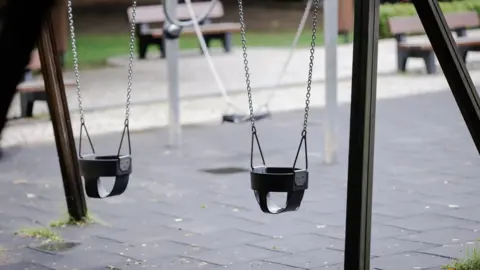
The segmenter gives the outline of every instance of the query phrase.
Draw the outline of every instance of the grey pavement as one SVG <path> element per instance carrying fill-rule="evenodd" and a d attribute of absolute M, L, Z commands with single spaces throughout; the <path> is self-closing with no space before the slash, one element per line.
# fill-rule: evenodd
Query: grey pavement
<path fill-rule="evenodd" d="M 184 146 L 176 150 L 164 146 L 168 136 L 165 128 L 133 132 L 134 170 L 129 189 L 122 196 L 104 200 L 88 200 L 89 210 L 101 222 L 83 227 L 54 228 L 66 243 L 73 243 L 69 249 L 60 251 L 48 250 L 40 240 L 13 235 L 20 229 L 46 226 L 65 215 L 66 209 L 55 149 L 52 143 L 26 147 L 16 146 L 6 149 L 6 156 L 0 165 L 0 269 L 215 269 L 290 269 L 343 269 L 343 261 L 348 144 L 349 106 L 343 105 L 339 115 L 339 162 L 335 165 L 322 164 L 323 142 L 323 110 L 314 108 L 310 114 L 309 139 L 310 187 L 299 211 L 282 215 L 264 215 L 259 209 L 249 185 L 248 173 L 250 129 L 248 125 L 191 125 L 184 128 Z M 478 155 L 451 93 L 444 91 L 433 93 L 378 101 L 373 205 L 372 251 L 372 269 L 392 270 L 401 269 L 439 269 L 453 258 L 462 258 L 480 236 L 480 191 Z M 302 111 L 275 114 L 273 119 L 258 122 L 258 132 L 268 165 L 290 165 L 301 137 Z M 117 147 L 120 134 L 95 136 L 96 150 L 101 154 Z"/>

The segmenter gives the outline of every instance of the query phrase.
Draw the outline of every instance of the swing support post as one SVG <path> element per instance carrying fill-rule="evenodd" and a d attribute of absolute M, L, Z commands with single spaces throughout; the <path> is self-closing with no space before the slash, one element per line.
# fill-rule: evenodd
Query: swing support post
<path fill-rule="evenodd" d="M 165 38 L 165 49 L 167 69 L 168 87 L 168 121 L 169 141 L 169 145 L 173 147 L 179 147 L 181 144 L 182 133 L 180 119 L 180 105 L 178 61 L 179 63 L 179 42 L 178 38 Z M 178 0 L 165 0 L 170 2 L 168 6 L 167 6 L 169 10 L 166 10 L 170 15 L 175 17 Z M 166 21 L 167 25 L 170 22 Z"/>
<path fill-rule="evenodd" d="M 323 10 L 324 15 L 325 51 L 325 67 L 329 67 L 325 69 L 325 118 L 324 141 L 324 162 L 327 164 L 333 164 L 337 162 L 337 148 L 338 144 L 337 139 L 337 127 L 336 123 L 337 113 L 337 54 L 338 32 L 338 0 L 325 0 Z"/>
<path fill-rule="evenodd" d="M 374 165 L 374 144 L 377 76 L 377 67 L 379 24 L 379 0 L 355 0 L 354 29 L 352 80 L 350 122 L 347 199 L 346 222 L 345 253 L 344 270 L 370 270 L 370 265 L 371 220 L 372 204 L 373 169 Z"/>
<path fill-rule="evenodd" d="M 76 221 L 80 221 L 87 217 L 87 207 L 84 193 L 82 180 L 79 168 L 76 149 L 65 90 L 59 56 L 57 50 L 55 33 L 53 29 L 52 14 L 50 13 L 45 20 L 43 28 L 38 45 L 40 59 L 42 68 L 41 68 L 44 80 L 48 106 L 53 128 L 56 146 L 61 172 L 68 211 L 70 218 Z"/>

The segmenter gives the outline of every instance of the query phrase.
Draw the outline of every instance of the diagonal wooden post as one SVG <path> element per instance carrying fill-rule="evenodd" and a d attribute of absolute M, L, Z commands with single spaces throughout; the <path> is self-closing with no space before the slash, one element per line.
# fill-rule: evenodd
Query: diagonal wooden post
<path fill-rule="evenodd" d="M 52 14 L 49 14 L 44 23 L 44 27 L 40 37 L 38 46 L 42 72 L 44 80 L 48 106 L 52 123 L 61 172 L 62 176 L 67 206 L 70 218 L 79 221 L 85 218 L 87 214 L 87 209 L 83 187 L 82 179 L 80 173 L 75 143 L 71 123 L 62 72 L 60 65 L 52 19 Z"/>

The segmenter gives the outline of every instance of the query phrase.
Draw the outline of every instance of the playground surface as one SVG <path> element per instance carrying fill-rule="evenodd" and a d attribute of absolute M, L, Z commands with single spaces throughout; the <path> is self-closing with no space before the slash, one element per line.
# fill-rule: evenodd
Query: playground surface
<path fill-rule="evenodd" d="M 31 146 L 6 148 L 6 158 L 0 163 L 0 269 L 16 270 L 21 269 L 233 269 L 272 269 L 276 270 L 321 269 L 343 269 L 343 261 L 349 118 L 349 105 L 341 105 L 338 117 L 339 159 L 336 165 L 322 164 L 323 141 L 322 124 L 324 115 L 322 109 L 311 109 L 309 132 L 309 154 L 311 181 L 301 208 L 297 212 L 280 215 L 265 215 L 259 210 L 250 187 L 248 170 L 250 134 L 248 124 L 234 125 L 193 125 L 185 127 L 182 149 L 165 148 L 168 136 L 165 128 L 133 132 L 134 170 L 129 189 L 122 196 L 104 200 L 88 200 L 89 211 L 99 222 L 93 225 L 47 229 L 57 232 L 64 241 L 63 250 L 42 246 L 41 240 L 13 234 L 19 230 L 46 227 L 66 214 L 62 184 L 53 142 Z M 480 236 L 480 191 L 478 155 L 451 93 L 445 88 L 438 92 L 379 100 L 377 109 L 371 262 L 372 269 L 390 270 L 421 269 L 438 270 L 454 258 L 464 258 L 465 250 L 473 247 Z M 300 138 L 302 110 L 277 114 L 272 119 L 258 122 L 258 133 L 268 165 L 291 164 Z M 104 153 L 116 148 L 120 133 L 94 136 L 97 152 Z"/>

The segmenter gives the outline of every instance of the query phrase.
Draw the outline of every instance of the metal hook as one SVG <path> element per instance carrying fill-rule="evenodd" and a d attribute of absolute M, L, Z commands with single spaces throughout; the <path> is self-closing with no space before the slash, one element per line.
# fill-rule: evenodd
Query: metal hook
<path fill-rule="evenodd" d="M 120 156 L 120 153 L 123 145 L 123 141 L 125 136 L 125 134 L 127 134 L 127 138 L 129 153 L 130 156 L 132 152 L 131 149 L 131 142 L 129 130 L 129 122 L 127 118 L 125 121 L 125 124 L 124 129 L 122 133 L 122 134 L 118 151 L 117 156 Z"/>
<path fill-rule="evenodd" d="M 254 139 L 257 143 L 257 144 L 262 161 L 264 166 L 265 166 L 265 161 L 262 149 L 261 148 L 259 140 L 256 132 L 256 128 L 254 127 L 252 127 L 252 132 L 251 149 L 251 157 L 250 162 L 251 168 L 253 171 L 253 159 L 254 143 Z"/>
<path fill-rule="evenodd" d="M 304 144 L 305 152 L 305 159 L 306 165 L 305 169 L 308 169 L 308 159 L 307 142 L 307 132 L 308 131 L 304 130 L 302 132 L 302 137 L 297 151 L 293 166 L 293 168 L 295 168 L 299 155 L 302 146 L 302 142 Z"/>
<path fill-rule="evenodd" d="M 81 159 L 83 157 L 81 153 L 82 151 L 82 144 L 83 134 L 83 130 L 85 130 L 86 135 L 90 145 L 91 149 L 93 153 L 94 154 L 95 154 L 95 150 L 93 144 L 93 143 L 90 137 L 84 121 L 81 121 L 80 133 L 79 140 L 79 146 L 78 155 Z"/>

